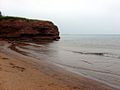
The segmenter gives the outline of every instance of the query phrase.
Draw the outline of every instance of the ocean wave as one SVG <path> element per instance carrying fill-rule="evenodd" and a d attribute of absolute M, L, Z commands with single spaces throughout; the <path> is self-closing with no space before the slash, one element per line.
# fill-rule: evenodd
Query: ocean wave
<path fill-rule="evenodd" d="M 90 71 L 95 72 L 103 73 L 110 74 L 118 76 L 120 76 L 120 74 L 117 74 L 110 71 L 99 70 L 87 68 L 81 67 L 79 65 L 79 67 L 66 64 L 58 63 L 54 63 L 59 66 L 72 68 L 74 69 L 78 69 Z"/>
<path fill-rule="evenodd" d="M 82 52 L 78 51 L 66 50 L 68 51 L 72 51 L 70 52 L 81 54 L 88 55 L 92 55 L 101 56 L 114 58 L 120 59 L 120 55 L 111 53 L 98 52 Z"/>

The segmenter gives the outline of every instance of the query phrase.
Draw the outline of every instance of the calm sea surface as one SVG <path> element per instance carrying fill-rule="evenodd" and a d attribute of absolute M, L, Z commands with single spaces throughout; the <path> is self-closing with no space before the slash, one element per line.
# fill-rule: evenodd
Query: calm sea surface
<path fill-rule="evenodd" d="M 101 82 L 105 83 L 109 85 L 117 88 L 120 89 L 120 35 L 61 35 L 61 37 L 60 41 L 56 41 L 51 43 L 43 44 L 35 44 L 31 43 L 30 42 L 31 46 L 23 46 L 28 50 L 26 50 L 22 48 L 18 48 L 29 53 L 28 55 L 36 58 L 40 60 L 44 60 L 52 63 L 56 65 L 65 69 L 73 72 L 84 76 Z M 42 48 L 35 47 L 32 45 L 40 46 Z"/>

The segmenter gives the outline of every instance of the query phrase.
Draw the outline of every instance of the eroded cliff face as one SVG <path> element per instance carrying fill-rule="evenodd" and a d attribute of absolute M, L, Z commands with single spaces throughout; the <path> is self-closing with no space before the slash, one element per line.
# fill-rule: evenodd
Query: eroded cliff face
<path fill-rule="evenodd" d="M 53 22 L 48 21 L 34 20 L 21 18 L 9 17 L 4 17 L 0 18 L 0 38 L 12 39 L 17 40 L 15 39 L 26 40 L 57 40 L 61 37 L 59 37 L 59 32 L 57 26 L 52 23 Z"/>

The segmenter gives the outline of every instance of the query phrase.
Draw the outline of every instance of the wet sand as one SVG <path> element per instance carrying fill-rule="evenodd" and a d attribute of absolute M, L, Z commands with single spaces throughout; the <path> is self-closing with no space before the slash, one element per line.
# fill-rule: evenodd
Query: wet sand
<path fill-rule="evenodd" d="M 10 47 L 8 43 L 4 42 L 1 42 L 0 55 L 0 90 L 116 90 L 106 85 L 90 79 L 74 74 L 63 69 L 53 65 L 50 63 L 43 60 L 38 60 L 31 57 L 26 56 L 23 54 L 21 54 L 12 50 L 9 48 L 7 47 Z M 13 43 L 11 48 L 14 49 L 13 45 Z"/>

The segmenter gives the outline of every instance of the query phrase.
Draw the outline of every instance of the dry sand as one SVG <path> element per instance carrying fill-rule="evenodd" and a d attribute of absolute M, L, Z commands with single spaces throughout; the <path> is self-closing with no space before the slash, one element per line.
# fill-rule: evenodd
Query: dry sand
<path fill-rule="evenodd" d="M 8 50 L 4 51 L 2 50 L 0 53 L 0 90 L 116 90 L 108 86 L 95 81 L 84 77 L 82 76 L 76 75 L 70 72 L 64 70 L 49 63 L 42 60 L 41 61 L 36 59 L 35 59 L 25 56 L 22 55 L 13 51 Z"/>

